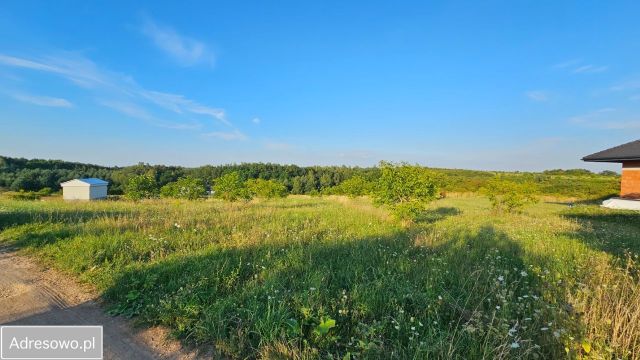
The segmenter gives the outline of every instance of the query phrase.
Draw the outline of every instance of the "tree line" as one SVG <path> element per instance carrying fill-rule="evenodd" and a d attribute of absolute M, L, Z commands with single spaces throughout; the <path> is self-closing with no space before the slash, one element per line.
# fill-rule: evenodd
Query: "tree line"
<path fill-rule="evenodd" d="M 216 180 L 227 174 L 236 173 L 240 182 L 245 182 L 251 179 L 258 179 L 277 182 L 283 186 L 287 194 L 305 194 L 309 195 L 326 194 L 351 195 L 356 196 L 370 193 L 372 184 L 376 182 L 383 176 L 382 167 L 314 166 L 307 167 L 266 163 L 252 163 L 217 165 L 209 165 L 191 168 L 140 163 L 136 165 L 123 167 L 112 167 L 56 160 L 25 159 L 0 156 L 0 190 L 42 192 L 61 190 L 59 183 L 76 178 L 95 177 L 110 181 L 109 193 L 113 195 L 121 195 L 125 193 L 126 187 L 133 177 L 142 175 L 152 179 L 158 190 L 183 178 L 196 179 L 203 185 L 206 191 L 211 191 Z M 448 192 L 481 192 L 497 176 L 506 181 L 521 184 L 534 184 L 540 193 L 545 195 L 566 196 L 582 198 L 599 198 L 619 192 L 619 174 L 611 172 L 596 174 L 584 169 L 560 170 L 551 170 L 540 173 L 522 172 L 500 172 L 453 169 L 431 169 L 431 173 L 438 185 L 439 191 L 444 194 Z M 165 193 L 171 190 L 165 188 Z"/>
<path fill-rule="evenodd" d="M 0 189 L 15 191 L 37 191 L 47 188 L 58 191 L 62 182 L 77 178 L 97 177 L 109 182 L 109 193 L 116 195 L 124 194 L 126 185 L 131 178 L 138 175 L 145 175 L 152 178 L 159 188 L 186 176 L 202 180 L 206 188 L 213 186 L 213 180 L 232 172 L 237 173 L 242 181 L 253 179 L 274 180 L 284 185 L 289 194 L 316 194 L 335 186 L 356 175 L 372 180 L 379 176 L 379 169 L 375 167 L 368 168 L 341 166 L 319 166 L 303 167 L 295 165 L 285 165 L 266 163 L 250 163 L 219 165 L 209 165 L 193 168 L 175 166 L 153 165 L 142 163 L 125 167 L 112 167 L 56 160 L 29 159 L 5 157 L 0 156 Z"/>

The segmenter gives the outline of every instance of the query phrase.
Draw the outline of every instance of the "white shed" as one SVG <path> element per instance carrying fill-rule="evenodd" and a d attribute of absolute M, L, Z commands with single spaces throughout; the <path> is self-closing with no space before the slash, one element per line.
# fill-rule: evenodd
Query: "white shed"
<path fill-rule="evenodd" d="M 108 182 L 97 178 L 86 178 L 82 179 L 74 179 L 60 184 L 63 190 L 63 199 L 68 200 L 88 200 L 103 199 L 107 197 L 107 192 Z"/>

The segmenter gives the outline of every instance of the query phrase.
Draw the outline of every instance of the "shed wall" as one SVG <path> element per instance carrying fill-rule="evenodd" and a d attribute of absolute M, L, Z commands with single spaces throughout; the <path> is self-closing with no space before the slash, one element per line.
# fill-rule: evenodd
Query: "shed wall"
<path fill-rule="evenodd" d="M 68 200 L 90 200 L 90 187 L 86 186 L 65 186 L 63 189 L 63 199 Z"/>
<path fill-rule="evenodd" d="M 108 186 L 105 185 L 101 186 L 91 186 L 90 189 L 90 198 L 93 199 L 102 199 L 107 197 L 107 187 Z"/>
<path fill-rule="evenodd" d="M 103 199 L 107 197 L 107 190 L 108 186 L 105 185 L 101 186 L 92 185 L 94 186 L 67 186 L 63 187 L 63 199 L 68 200 L 88 200 Z"/>

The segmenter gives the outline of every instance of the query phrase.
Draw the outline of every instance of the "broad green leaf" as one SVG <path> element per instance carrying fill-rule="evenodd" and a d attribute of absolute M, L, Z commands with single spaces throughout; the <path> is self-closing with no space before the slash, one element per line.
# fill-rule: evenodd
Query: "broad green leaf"
<path fill-rule="evenodd" d="M 336 321 L 333 319 L 326 317 L 328 318 L 323 318 L 320 323 L 316 328 L 316 331 L 321 335 L 326 335 L 329 331 L 332 328 L 336 326 Z"/>

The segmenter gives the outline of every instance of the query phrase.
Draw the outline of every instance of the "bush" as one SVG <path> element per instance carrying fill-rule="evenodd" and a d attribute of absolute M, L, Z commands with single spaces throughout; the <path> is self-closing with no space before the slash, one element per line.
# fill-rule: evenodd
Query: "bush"
<path fill-rule="evenodd" d="M 16 200 L 36 200 L 40 199 L 42 195 L 37 192 L 20 190 L 21 191 L 12 191 L 3 193 L 3 195 L 11 199 Z"/>
<path fill-rule="evenodd" d="M 497 177 L 487 182 L 482 191 L 488 198 L 492 205 L 492 209 L 497 212 L 505 212 L 509 213 L 516 212 L 520 212 L 527 205 L 538 202 L 537 193 L 537 189 L 535 184 L 529 182 L 517 183 Z"/>
<path fill-rule="evenodd" d="M 149 198 L 153 198 L 158 196 L 158 187 L 156 182 L 154 178 L 148 175 L 138 175 L 130 178 L 125 187 L 125 193 L 128 198 L 133 200 L 137 200 Z"/>
<path fill-rule="evenodd" d="M 396 217 L 405 220 L 414 220 L 419 214 L 425 210 L 427 204 L 436 199 L 439 191 L 433 176 L 427 169 L 416 165 L 400 164 L 380 162 L 381 175 L 373 193 L 375 203 L 389 207 Z"/>
<path fill-rule="evenodd" d="M 326 194 L 345 195 L 352 197 L 362 196 L 371 194 L 374 188 L 374 183 L 371 182 L 363 178 L 362 176 L 356 175 L 344 181 L 340 184 L 336 186 L 330 188 L 325 191 Z"/>
<path fill-rule="evenodd" d="M 41 196 L 48 196 L 54 193 L 52 189 L 48 187 L 45 187 L 35 192 Z"/>
<path fill-rule="evenodd" d="M 206 188 L 204 182 L 200 179 L 194 178 L 189 176 L 180 178 L 176 181 L 163 186 L 160 191 L 160 195 L 163 197 L 179 198 L 193 200 L 200 198 L 206 195 Z"/>
<path fill-rule="evenodd" d="M 274 180 L 254 179 L 250 179 L 246 181 L 246 186 L 249 192 L 253 196 L 263 198 L 279 198 L 287 196 L 287 190 L 284 184 L 278 182 Z"/>
<path fill-rule="evenodd" d="M 246 184 L 242 180 L 239 173 L 234 171 L 226 174 L 220 177 L 214 181 L 213 192 L 214 197 L 220 198 L 227 201 L 248 200 L 252 198 L 251 194 L 248 190 Z"/>

